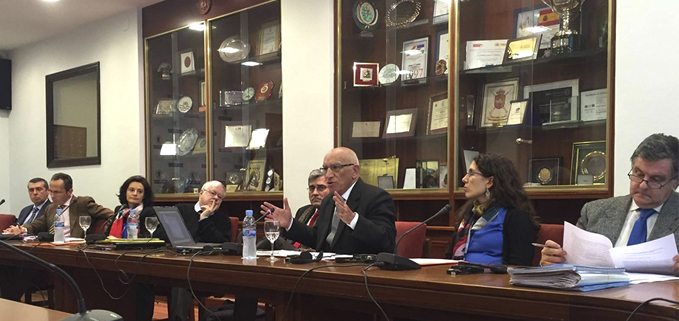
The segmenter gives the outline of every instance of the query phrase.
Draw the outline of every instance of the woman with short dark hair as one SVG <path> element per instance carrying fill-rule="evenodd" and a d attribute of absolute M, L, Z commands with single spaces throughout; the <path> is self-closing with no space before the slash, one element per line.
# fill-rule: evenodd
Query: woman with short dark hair
<path fill-rule="evenodd" d="M 131 209 L 135 209 L 135 214 L 138 215 L 138 237 L 141 238 L 153 237 L 145 227 L 145 218 L 151 216 L 157 216 L 153 208 L 154 195 L 150 185 L 144 177 L 136 175 L 129 178 L 121 185 L 118 196 L 121 205 L 117 206 L 114 211 L 115 215 L 112 223 L 106 234 L 118 238 L 127 238 L 127 219 Z"/>

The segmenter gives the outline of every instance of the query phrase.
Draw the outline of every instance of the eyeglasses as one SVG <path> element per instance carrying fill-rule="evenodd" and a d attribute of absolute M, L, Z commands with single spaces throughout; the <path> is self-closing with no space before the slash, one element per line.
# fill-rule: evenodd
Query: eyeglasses
<path fill-rule="evenodd" d="M 646 182 L 647 186 L 651 188 L 657 189 L 661 189 L 662 188 L 668 184 L 677 177 L 676 176 L 670 179 L 665 183 L 664 184 L 659 181 L 655 180 L 646 180 L 643 175 L 633 174 L 632 173 L 632 169 L 628 174 L 629 179 L 633 182 L 640 184 L 643 182 Z"/>
<path fill-rule="evenodd" d="M 483 176 L 484 175 L 480 172 L 475 171 L 470 169 L 470 171 L 469 169 L 465 176 L 471 177 L 475 175 L 479 175 Z"/>
<path fill-rule="evenodd" d="M 325 185 L 311 185 L 307 188 L 309 192 L 310 193 L 314 193 L 314 191 L 318 191 L 320 193 L 324 192 L 328 187 Z"/>
<path fill-rule="evenodd" d="M 203 191 L 205 191 L 210 194 L 210 195 L 214 197 L 218 197 L 220 199 L 224 199 L 225 195 L 224 194 L 220 194 L 213 190 L 207 189 L 203 189 Z"/>
<path fill-rule="evenodd" d="M 348 164 L 333 164 L 329 166 L 323 166 L 319 169 L 325 172 L 329 169 L 333 171 L 334 172 L 338 172 L 343 168 L 348 166 L 352 166 L 355 164 L 351 163 L 346 163 Z"/>

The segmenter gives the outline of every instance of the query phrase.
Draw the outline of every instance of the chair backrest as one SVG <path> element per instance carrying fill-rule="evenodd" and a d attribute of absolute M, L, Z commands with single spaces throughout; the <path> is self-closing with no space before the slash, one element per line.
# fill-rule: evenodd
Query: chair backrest
<path fill-rule="evenodd" d="M 16 221 L 16 216 L 11 214 L 0 214 L 0 231 L 1 231 L 7 228 L 11 225 L 14 225 Z"/>
<path fill-rule="evenodd" d="M 228 217 L 230 218 L 231 226 L 231 242 L 234 242 L 235 244 L 239 231 L 239 221 L 238 217 Z"/>
<path fill-rule="evenodd" d="M 426 223 L 403 238 L 398 247 L 397 252 L 398 255 L 409 258 L 417 258 L 422 257 L 426 234 Z M 396 221 L 396 241 L 404 233 L 420 223 L 421 222 L 416 222 Z"/>
<path fill-rule="evenodd" d="M 563 244 L 564 225 L 560 224 L 541 224 L 536 241 L 537 243 L 544 244 L 547 240 L 551 240 L 556 242 L 561 245 Z M 534 251 L 534 256 L 533 265 L 538 266 L 540 262 L 541 256 L 541 252 L 542 248 L 536 247 Z"/>
<path fill-rule="evenodd" d="M 92 226 L 90 229 L 92 234 L 104 234 L 106 231 L 106 224 L 109 219 L 110 218 L 94 218 L 94 223 L 93 221 Z"/>

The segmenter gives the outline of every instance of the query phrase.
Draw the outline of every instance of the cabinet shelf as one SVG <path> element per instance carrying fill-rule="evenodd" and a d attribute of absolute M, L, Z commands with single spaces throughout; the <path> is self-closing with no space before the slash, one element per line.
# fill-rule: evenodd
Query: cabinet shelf
<path fill-rule="evenodd" d="M 527 70 L 531 70 L 535 67 L 546 65 L 556 66 L 565 65 L 576 63 L 589 63 L 605 61 L 607 57 L 606 50 L 604 49 L 593 49 L 591 50 L 584 50 L 562 55 L 538 58 L 532 61 L 517 62 L 513 63 L 485 67 L 473 69 L 464 70 L 460 72 L 461 75 L 478 74 L 509 73 L 516 73 Z"/>

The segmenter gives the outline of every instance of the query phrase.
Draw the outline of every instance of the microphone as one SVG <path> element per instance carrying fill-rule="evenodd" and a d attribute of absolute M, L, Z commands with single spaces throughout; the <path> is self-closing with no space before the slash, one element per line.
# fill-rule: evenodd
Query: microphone
<path fill-rule="evenodd" d="M 426 224 L 426 223 L 442 214 L 450 212 L 452 208 L 448 203 L 443 207 L 438 212 L 401 235 L 396 242 L 393 253 L 383 252 L 377 254 L 377 263 L 376 265 L 382 269 L 391 270 L 404 270 L 421 269 L 421 266 L 415 262 L 405 257 L 400 256 L 396 254 L 399 245 L 402 239 L 408 234 Z"/>
<path fill-rule="evenodd" d="M 90 310 L 88 311 L 85 305 L 84 298 L 78 286 L 71 276 L 66 273 L 65 271 L 53 264 L 48 262 L 5 242 L 0 239 L 0 247 L 3 247 L 19 255 L 27 258 L 31 261 L 51 271 L 55 272 L 65 279 L 66 281 L 71 287 L 76 295 L 78 302 L 78 306 L 79 312 L 62 320 L 63 321 L 123 321 L 122 317 L 116 313 L 104 310 Z"/>
<path fill-rule="evenodd" d="M 1 199 L 0 201 L 0 205 L 4 204 L 5 203 L 5 199 Z"/>

